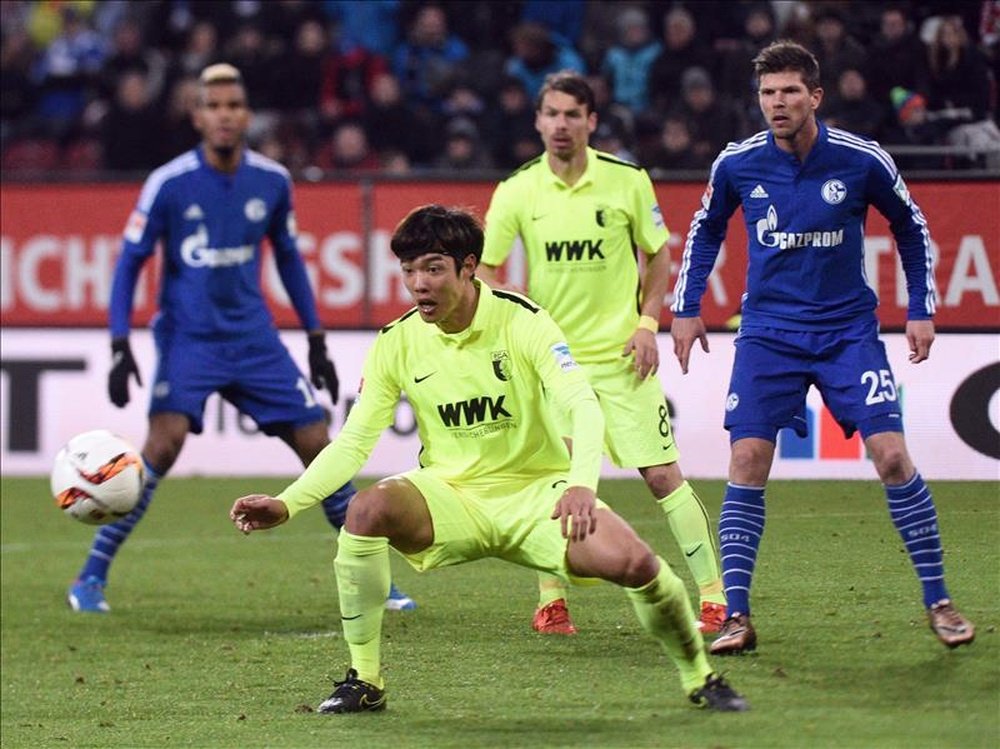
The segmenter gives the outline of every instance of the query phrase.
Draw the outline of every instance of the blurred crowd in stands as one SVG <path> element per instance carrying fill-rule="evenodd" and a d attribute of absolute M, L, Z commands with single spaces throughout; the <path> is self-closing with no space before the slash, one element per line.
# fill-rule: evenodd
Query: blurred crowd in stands
<path fill-rule="evenodd" d="M 189 115 L 197 99 L 197 74 L 207 64 L 227 60 L 242 71 L 254 109 L 251 146 L 287 165 L 298 178 L 361 172 L 405 174 L 430 170 L 510 170 L 541 152 L 534 126 L 534 98 L 546 74 L 566 67 L 586 73 L 598 95 L 600 123 L 592 145 L 655 170 L 707 170 L 719 149 L 762 128 L 749 61 L 776 37 L 804 42 L 819 58 L 826 95 L 820 113 L 826 121 L 886 145 L 948 145 L 1000 150 L 996 85 L 1000 52 L 1000 0 L 921 2 L 825 2 L 710 0 L 687 2 L 556 0 L 418 2 L 406 0 L 2 0 L 1 145 L 3 172 L 147 171 L 198 143 Z M 988 164 L 983 156 L 911 154 L 904 148 L 896 161 L 909 168 L 961 168 Z"/>

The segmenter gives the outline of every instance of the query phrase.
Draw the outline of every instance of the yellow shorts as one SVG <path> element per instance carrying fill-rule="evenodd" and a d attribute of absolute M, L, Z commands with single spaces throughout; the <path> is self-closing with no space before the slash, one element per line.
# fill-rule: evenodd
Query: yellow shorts
<path fill-rule="evenodd" d="M 638 468 L 672 463 L 679 460 L 680 455 L 673 437 L 666 401 L 658 377 L 653 376 L 641 381 L 636 376 L 631 356 L 605 362 L 581 364 L 599 400 L 606 423 L 604 451 L 616 466 Z M 568 420 L 564 414 L 556 414 L 561 433 L 568 436 L 570 432 Z"/>
<path fill-rule="evenodd" d="M 419 572 L 485 558 L 495 557 L 526 567 L 552 573 L 566 581 L 585 582 L 568 571 L 566 561 L 567 540 L 562 537 L 560 521 L 549 519 L 554 507 L 567 485 L 565 476 L 551 475 L 528 484 L 500 484 L 489 487 L 466 488 L 451 484 L 423 469 L 415 469 L 400 475 L 415 486 L 425 498 L 434 525 L 434 540 L 431 546 L 421 552 L 402 555 Z M 597 507 L 608 508 L 605 503 L 598 499 Z"/>

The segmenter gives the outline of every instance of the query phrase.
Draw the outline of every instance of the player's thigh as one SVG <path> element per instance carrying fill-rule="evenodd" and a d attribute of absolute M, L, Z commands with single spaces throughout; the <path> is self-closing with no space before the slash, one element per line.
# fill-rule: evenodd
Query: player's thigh
<path fill-rule="evenodd" d="M 565 581 L 584 582 L 584 577 L 570 571 L 567 560 L 567 539 L 563 537 L 560 521 L 551 517 L 554 507 L 568 485 L 567 476 L 551 475 L 537 480 L 502 496 L 501 500 L 491 505 L 490 509 L 497 535 L 496 556 L 521 566 L 554 574 Z M 607 510 L 607 505 L 598 499 L 598 508 Z"/>
<path fill-rule="evenodd" d="M 778 429 L 790 427 L 802 436 L 807 436 L 806 396 L 811 380 L 807 351 L 799 344 L 799 333 L 785 331 L 765 334 L 742 334 L 736 339 L 734 361 L 725 406 L 724 427 L 731 432 L 731 439 L 758 437 L 774 442 Z"/>
<path fill-rule="evenodd" d="M 859 428 L 864 436 L 887 431 L 902 432 L 902 415 L 897 388 L 884 345 L 877 337 L 877 328 L 873 324 L 843 333 L 831 346 L 829 354 L 815 364 L 815 378 L 826 406 L 848 436 Z"/>
<path fill-rule="evenodd" d="M 245 345 L 234 362 L 232 382 L 221 391 L 223 396 L 232 403 L 243 413 L 251 417 L 265 434 L 276 435 L 289 426 L 293 429 L 325 420 L 325 412 L 316 397 L 316 393 L 306 377 L 302 374 L 275 332 L 267 331 Z"/>
<path fill-rule="evenodd" d="M 490 518 L 482 509 L 480 500 L 424 469 L 415 469 L 393 478 L 407 481 L 417 489 L 425 500 L 433 532 L 433 539 L 429 546 L 419 551 L 409 553 L 403 552 L 404 558 L 418 571 L 454 565 L 490 556 L 495 534 Z"/>
<path fill-rule="evenodd" d="M 642 380 L 636 377 L 634 369 L 629 359 L 623 358 L 617 361 L 587 366 L 588 378 L 598 397 L 605 420 L 605 449 L 614 464 L 621 467 L 642 467 L 673 463 L 679 461 L 679 453 L 673 437 L 667 404 L 660 381 L 655 375 Z"/>
<path fill-rule="evenodd" d="M 204 407 L 207 398 L 226 384 L 231 366 L 217 343 L 189 339 L 173 334 L 156 331 L 155 338 L 158 356 L 156 373 L 152 384 L 149 411 L 150 418 L 163 413 L 183 414 L 189 421 L 190 431 L 197 434 L 202 432 Z"/>
<path fill-rule="evenodd" d="M 638 535 L 628 523 L 609 509 L 599 509 L 596 530 L 584 540 L 569 542 L 567 549 L 568 570 L 574 575 L 583 578 L 598 578 L 629 587 L 639 587 L 649 582 L 658 573 L 657 561 L 650 547 Z"/>

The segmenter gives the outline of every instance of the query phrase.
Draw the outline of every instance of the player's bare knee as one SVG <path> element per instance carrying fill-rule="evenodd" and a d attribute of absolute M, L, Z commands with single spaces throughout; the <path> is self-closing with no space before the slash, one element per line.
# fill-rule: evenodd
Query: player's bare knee
<path fill-rule="evenodd" d="M 880 479 L 884 484 L 895 485 L 904 483 L 910 479 L 914 473 L 915 469 L 906 447 L 905 441 L 900 433 L 882 433 L 873 435 L 866 440 L 866 445 Z"/>
<path fill-rule="evenodd" d="M 624 568 L 620 584 L 632 588 L 638 588 L 648 583 L 657 575 L 659 563 L 652 551 L 644 544 L 639 544 L 632 548 L 626 558 L 627 563 Z"/>
<path fill-rule="evenodd" d="M 325 422 L 316 422 L 294 430 L 292 435 L 293 447 L 305 466 L 309 465 L 312 461 L 329 443 L 329 436 Z"/>
<path fill-rule="evenodd" d="M 648 487 L 654 496 L 659 499 L 667 496 L 680 487 L 684 480 L 683 475 L 677 463 L 675 463 L 639 468 L 640 472 Z"/>
<path fill-rule="evenodd" d="M 390 524 L 390 510 L 385 493 L 380 491 L 375 486 L 358 492 L 349 504 L 344 527 L 349 532 L 356 535 L 369 536 L 382 536 L 387 535 L 386 529 Z"/>
<path fill-rule="evenodd" d="M 172 466 L 178 457 L 183 445 L 183 439 L 178 439 L 174 436 L 169 434 L 151 432 L 146 439 L 142 452 L 143 457 L 154 470 L 161 475 L 165 474 Z"/>
<path fill-rule="evenodd" d="M 750 440 L 738 440 L 732 444 L 729 472 L 729 481 L 737 484 L 749 486 L 763 486 L 767 480 L 773 454 L 773 445 L 763 440 L 754 439 Z"/>
<path fill-rule="evenodd" d="M 898 446 L 882 452 L 875 461 L 876 469 L 882 482 L 891 485 L 903 484 L 911 478 L 915 469 L 904 446 Z"/>

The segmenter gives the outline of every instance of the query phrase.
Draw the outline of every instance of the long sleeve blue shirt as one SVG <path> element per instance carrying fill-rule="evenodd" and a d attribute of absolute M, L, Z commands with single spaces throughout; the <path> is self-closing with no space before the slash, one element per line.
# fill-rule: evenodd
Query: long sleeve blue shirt
<path fill-rule="evenodd" d="M 743 324 L 797 330 L 830 329 L 873 318 L 879 300 L 867 281 L 864 265 L 864 228 L 869 205 L 874 206 L 889 222 L 904 269 L 909 296 L 908 320 L 930 319 L 935 311 L 936 297 L 929 234 L 925 218 L 911 196 L 891 157 L 874 142 L 820 123 L 818 139 L 804 161 L 778 148 L 768 130 L 726 147 L 715 160 L 701 207 L 694 215 L 683 254 L 672 310 L 677 317 L 700 316 L 700 301 L 733 212 L 742 205 L 748 237 L 746 289 L 741 308 Z"/>
<path fill-rule="evenodd" d="M 151 173 L 125 229 L 121 254 L 116 266 L 109 309 L 109 325 L 112 338 L 128 335 L 135 287 L 141 268 L 162 241 L 163 268 L 158 300 L 159 313 L 169 328 L 204 337 L 239 336 L 274 325 L 261 285 L 261 244 L 266 236 L 271 243 L 279 274 L 303 327 L 308 331 L 320 328 L 315 302 L 298 246 L 289 173 L 281 165 L 253 151 L 246 151 L 235 174 L 221 173 L 206 163 L 200 148 L 185 153 Z"/>

